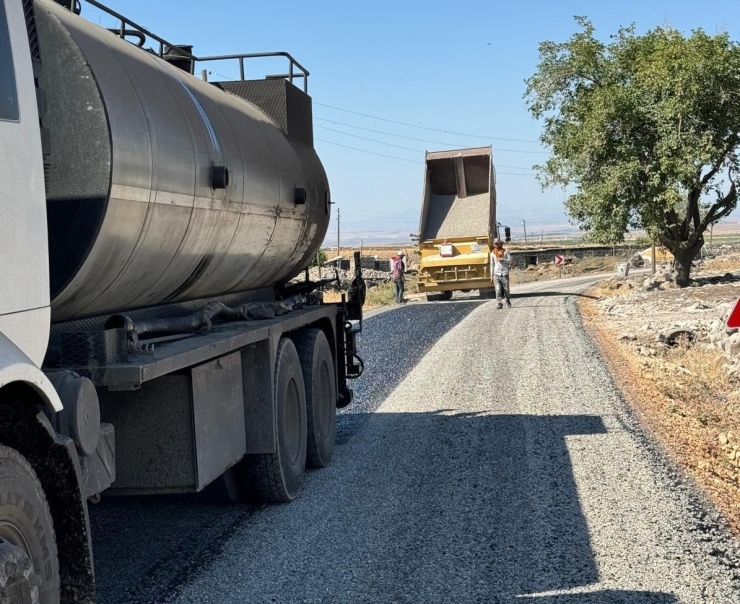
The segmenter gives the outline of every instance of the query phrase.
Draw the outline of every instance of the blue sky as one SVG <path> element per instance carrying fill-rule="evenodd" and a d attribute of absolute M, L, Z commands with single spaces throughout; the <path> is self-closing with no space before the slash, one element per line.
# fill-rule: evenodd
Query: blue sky
<path fill-rule="evenodd" d="M 256 2 L 240 0 L 180 1 L 108 0 L 108 5 L 174 43 L 193 44 L 198 55 L 287 50 L 310 70 L 309 91 L 314 100 L 316 146 L 329 175 L 334 200 L 342 210 L 343 237 L 398 238 L 416 230 L 421 197 L 424 150 L 493 144 L 498 174 L 498 218 L 520 233 L 522 220 L 526 220 L 530 233 L 567 224 L 561 190 L 542 191 L 530 168 L 547 156 L 537 142 L 540 126 L 529 116 L 523 100 L 524 80 L 535 71 L 540 40 L 563 41 L 575 31 L 574 15 L 589 16 L 602 37 L 634 21 L 641 31 L 666 22 L 685 31 L 700 27 L 712 32 L 722 29 L 740 39 L 740 12 L 731 0 L 707 0 L 701 3 L 671 0 L 625 0 L 618 2 L 533 0 L 529 2 L 380 0 L 370 2 L 291 0 Z M 285 72 L 285 64 L 265 61 L 248 66 L 248 77 Z M 210 69 L 227 77 L 237 73 L 231 65 L 214 65 Z M 109 27 L 114 22 L 99 17 L 87 4 L 84 15 Z M 362 115 L 381 117 L 410 125 L 396 124 Z M 363 153 L 357 149 L 388 155 L 394 159 Z M 420 126 L 459 134 L 420 129 L 411 126 Z"/>

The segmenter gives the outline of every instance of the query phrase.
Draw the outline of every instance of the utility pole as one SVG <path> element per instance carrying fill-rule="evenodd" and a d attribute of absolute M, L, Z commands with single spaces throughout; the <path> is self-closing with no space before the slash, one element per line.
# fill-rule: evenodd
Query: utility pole
<path fill-rule="evenodd" d="M 203 69 L 202 72 L 202 79 L 204 82 L 208 82 L 208 74 L 207 70 Z"/>
<path fill-rule="evenodd" d="M 523 218 L 522 222 L 524 230 L 524 234 L 525 246 L 527 245 L 527 238 L 526 227 L 526 223 L 524 219 Z"/>
<path fill-rule="evenodd" d="M 340 208 L 337 208 L 337 256 L 341 256 L 340 237 Z"/>

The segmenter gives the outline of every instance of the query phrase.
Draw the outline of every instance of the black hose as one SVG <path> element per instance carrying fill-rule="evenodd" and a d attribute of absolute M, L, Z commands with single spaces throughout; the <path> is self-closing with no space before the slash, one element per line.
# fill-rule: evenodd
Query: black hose
<path fill-rule="evenodd" d="M 137 339 L 145 335 L 156 336 L 177 333 L 189 333 L 203 329 L 210 330 L 213 320 L 217 318 L 228 320 L 237 320 L 249 318 L 247 309 L 243 306 L 235 308 L 231 308 L 220 302 L 209 304 L 193 314 L 182 317 L 154 319 L 135 322 L 126 315 L 112 315 L 105 324 L 106 329 L 125 328 L 129 339 Z"/>

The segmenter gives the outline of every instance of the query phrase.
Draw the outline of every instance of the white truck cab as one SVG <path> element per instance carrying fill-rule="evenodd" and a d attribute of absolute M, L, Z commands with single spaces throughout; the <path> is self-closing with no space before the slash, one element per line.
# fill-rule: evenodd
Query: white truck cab
<path fill-rule="evenodd" d="M 23 4 L 20 0 L 0 0 L 0 242 L 0 355 L 0 389 L 10 384 L 25 383 L 31 386 L 48 406 L 55 410 L 61 410 L 61 403 L 54 389 L 39 369 L 47 347 L 50 324 L 50 311 L 44 171 L 36 88 Z"/>
<path fill-rule="evenodd" d="M 0 333 L 13 342 L 35 365 L 40 365 L 45 354 L 49 331 L 50 312 L 46 212 L 44 184 L 44 173 L 35 83 L 22 2 L 18 0 L 1 0 L 0 5 L 0 240 L 4 243 L 0 248 Z"/>

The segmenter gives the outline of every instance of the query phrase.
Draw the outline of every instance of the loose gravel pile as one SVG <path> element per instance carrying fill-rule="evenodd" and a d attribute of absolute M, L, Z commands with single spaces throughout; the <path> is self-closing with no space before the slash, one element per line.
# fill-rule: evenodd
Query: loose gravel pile
<path fill-rule="evenodd" d="M 429 204 L 429 212 L 422 237 L 423 240 L 479 236 L 486 236 L 488 232 L 491 212 L 491 199 L 489 193 L 468 196 L 464 198 L 459 198 L 455 195 L 432 195 Z"/>
<path fill-rule="evenodd" d="M 117 562 L 131 580 L 151 580 L 169 589 L 137 600 L 117 599 L 114 590 L 101 602 L 244 603 L 422 603 L 657 604 L 740 603 L 736 544 L 698 494 L 664 460 L 631 417 L 582 328 L 570 294 L 576 289 L 572 281 L 556 284 L 558 291 L 540 297 L 541 284 L 520 289 L 512 309 L 495 310 L 495 304 L 445 303 L 402 308 L 371 318 L 363 339 L 369 371 L 357 387 L 358 406 L 340 417 L 336 458 L 328 468 L 308 474 L 303 494 L 290 506 L 261 507 L 220 526 L 215 534 L 203 515 L 201 532 L 187 516 L 165 525 L 172 534 L 155 527 L 147 541 L 179 540 L 179 547 L 164 548 L 193 563 L 171 580 L 169 559 L 138 561 L 163 547 L 157 543 L 118 551 Z M 141 575 L 132 574 L 127 565 L 136 566 Z M 133 534 L 119 545 L 132 545 Z"/>

